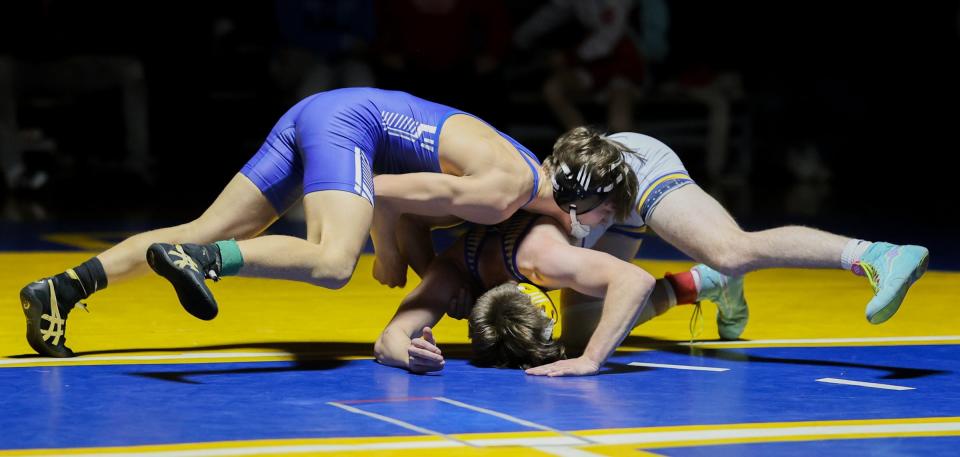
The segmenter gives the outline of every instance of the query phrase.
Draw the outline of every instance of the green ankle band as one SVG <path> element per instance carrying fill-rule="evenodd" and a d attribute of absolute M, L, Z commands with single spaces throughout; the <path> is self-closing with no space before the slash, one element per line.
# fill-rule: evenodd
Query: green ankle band
<path fill-rule="evenodd" d="M 242 254 L 235 239 L 218 241 L 215 243 L 220 250 L 221 260 L 221 276 L 227 276 L 236 275 L 244 263 Z"/>

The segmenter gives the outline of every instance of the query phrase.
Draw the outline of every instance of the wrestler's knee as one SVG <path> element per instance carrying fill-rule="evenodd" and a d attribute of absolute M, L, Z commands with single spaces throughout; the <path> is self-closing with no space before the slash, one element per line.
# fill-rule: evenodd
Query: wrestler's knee
<path fill-rule="evenodd" d="M 752 250 L 752 240 L 750 234 L 741 230 L 736 230 L 728 233 L 724 236 L 717 239 L 705 252 L 701 261 L 721 273 L 728 276 L 741 276 L 750 270 L 753 259 L 751 254 Z"/>
<path fill-rule="evenodd" d="M 315 285 L 333 289 L 339 289 L 345 286 L 350 280 L 356 267 L 357 255 L 343 251 L 327 251 L 321 250 L 315 258 L 314 264 L 311 272 L 310 283 Z"/>

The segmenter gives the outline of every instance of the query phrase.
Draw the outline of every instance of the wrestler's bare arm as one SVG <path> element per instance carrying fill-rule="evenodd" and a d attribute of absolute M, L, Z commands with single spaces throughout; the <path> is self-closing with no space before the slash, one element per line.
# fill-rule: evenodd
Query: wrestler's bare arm
<path fill-rule="evenodd" d="M 458 269 L 443 257 L 439 257 L 430 264 L 422 281 L 402 302 L 396 313 L 375 344 L 375 354 L 378 361 L 383 364 L 400 367 L 416 372 L 436 371 L 442 369 L 444 360 L 441 352 L 432 339 L 432 332 L 424 332 L 425 328 L 432 328 L 443 316 L 452 300 L 458 297 L 462 285 L 462 278 Z"/>
<path fill-rule="evenodd" d="M 401 255 L 396 236 L 400 216 L 407 214 L 422 216 L 454 216 L 472 222 L 484 224 L 494 224 L 506 219 L 526 201 L 518 196 L 518 192 L 505 190 L 517 187 L 516 178 L 501 169 L 493 168 L 479 175 L 457 176 L 440 173 L 411 173 L 400 175 L 380 175 L 375 178 L 376 206 L 371 232 L 375 249 L 376 261 L 374 268 L 374 277 L 382 283 L 391 287 L 402 286 L 406 283 L 406 268 Z"/>
<path fill-rule="evenodd" d="M 551 288 L 570 288 L 587 295 L 605 298 L 600 321 L 584 352 L 581 357 L 530 369 L 527 373 L 553 376 L 594 374 L 625 337 L 654 287 L 655 281 L 651 275 L 631 263 L 625 262 L 605 253 L 572 246 L 553 222 L 535 226 L 524 240 L 518 252 L 518 265 L 527 276 L 540 285 Z"/>
<path fill-rule="evenodd" d="M 431 235 L 432 229 L 453 227 L 463 222 L 463 220 L 454 216 L 444 216 L 434 217 L 405 214 L 400 219 L 395 233 L 400 253 L 403 258 L 419 277 L 423 278 L 430 264 L 436 256 Z"/>

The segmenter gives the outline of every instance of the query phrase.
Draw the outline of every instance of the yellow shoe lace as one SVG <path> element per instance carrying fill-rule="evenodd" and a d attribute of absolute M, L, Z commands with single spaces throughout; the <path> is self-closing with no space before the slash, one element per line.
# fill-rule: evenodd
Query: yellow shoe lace
<path fill-rule="evenodd" d="M 690 342 L 693 343 L 702 332 L 704 324 L 701 303 L 698 301 L 694 303 L 694 307 L 689 324 L 689 329 L 691 337 Z"/>
<path fill-rule="evenodd" d="M 868 280 L 876 295 L 879 289 L 879 275 L 875 268 L 871 264 L 863 262 L 859 264 Z"/>

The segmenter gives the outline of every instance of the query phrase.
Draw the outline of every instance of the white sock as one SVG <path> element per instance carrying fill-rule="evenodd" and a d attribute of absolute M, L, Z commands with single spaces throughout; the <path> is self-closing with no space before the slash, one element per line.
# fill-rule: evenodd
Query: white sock
<path fill-rule="evenodd" d="M 872 243 L 867 241 L 856 239 L 851 239 L 846 245 L 841 253 L 840 266 L 843 270 L 853 271 L 853 266 L 860 261 L 862 256 Z"/>
<path fill-rule="evenodd" d="M 700 293 L 702 288 L 701 281 L 700 273 L 695 267 L 690 270 L 694 282 L 697 294 L 697 299 L 700 300 Z"/>

